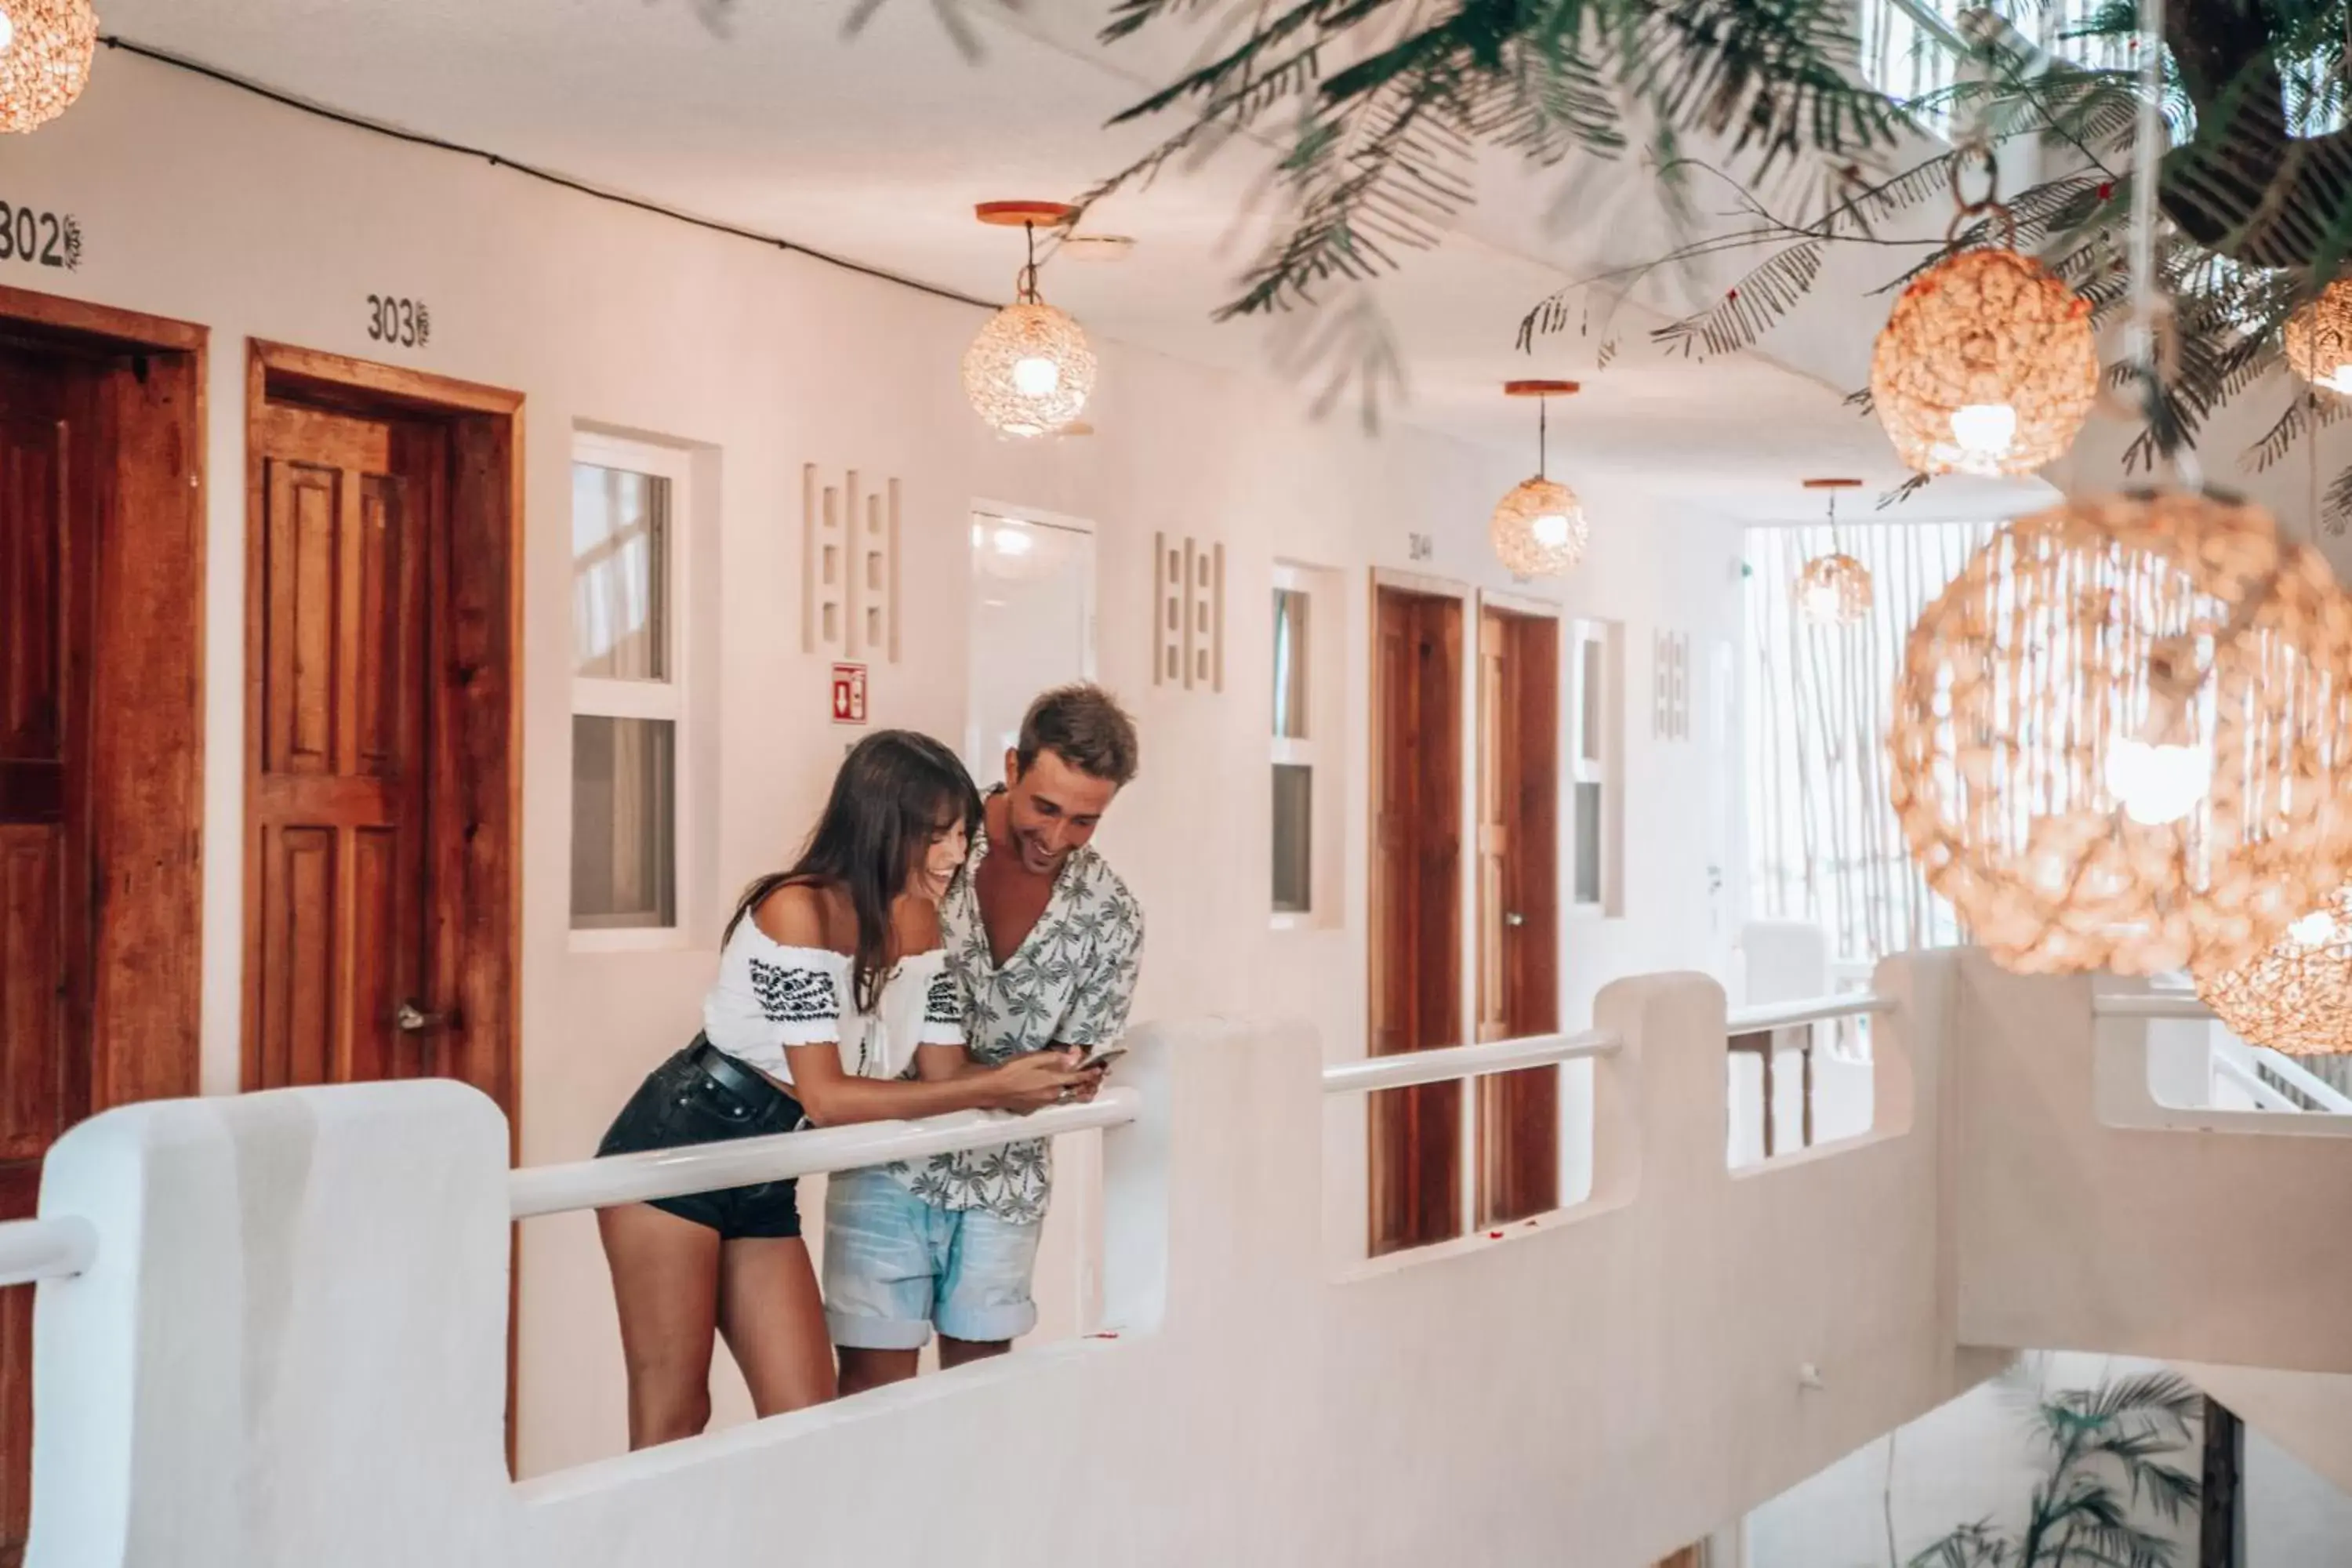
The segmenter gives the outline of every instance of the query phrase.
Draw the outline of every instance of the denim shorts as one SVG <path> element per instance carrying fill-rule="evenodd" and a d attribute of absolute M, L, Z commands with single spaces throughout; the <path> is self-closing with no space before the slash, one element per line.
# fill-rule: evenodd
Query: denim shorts
<path fill-rule="evenodd" d="M 1038 1317 L 1030 1287 L 1042 1225 L 1012 1223 L 981 1209 L 952 1210 L 932 1205 L 884 1169 L 836 1172 L 827 1184 L 823 1284 L 828 1330 L 835 1345 L 856 1349 L 914 1350 L 928 1342 L 933 1325 L 947 1337 L 981 1343 L 1012 1341 L 1034 1330 Z"/>
<path fill-rule="evenodd" d="M 793 1131 L 806 1120 L 799 1101 L 766 1079 L 728 1058 L 707 1066 L 704 1053 L 719 1054 L 700 1037 L 650 1073 L 608 1129 L 597 1151 L 599 1157 L 680 1147 Z M 785 1180 L 651 1201 L 656 1208 L 715 1230 L 723 1237 L 795 1237 L 802 1235 L 795 1179 Z"/>

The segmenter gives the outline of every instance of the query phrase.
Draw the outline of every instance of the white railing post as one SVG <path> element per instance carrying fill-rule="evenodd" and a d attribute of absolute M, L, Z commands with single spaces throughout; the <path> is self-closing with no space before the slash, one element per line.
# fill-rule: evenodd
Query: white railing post
<path fill-rule="evenodd" d="M 100 1243 L 85 1275 L 44 1285 L 36 1305 L 34 1505 L 26 1568 L 100 1568 L 167 1562 L 174 1568 L 282 1568 L 347 1562 L 353 1539 L 370 1541 L 375 1562 L 454 1563 L 446 1520 L 492 1517 L 506 1500 L 507 1121 L 486 1096 L 446 1079 L 145 1102 L 111 1110 L 68 1131 L 47 1156 L 44 1205 L 89 1216 Z"/>

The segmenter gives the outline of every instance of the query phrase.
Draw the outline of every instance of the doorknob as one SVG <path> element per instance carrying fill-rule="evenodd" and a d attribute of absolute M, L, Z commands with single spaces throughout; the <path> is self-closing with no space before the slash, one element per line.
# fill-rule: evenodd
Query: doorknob
<path fill-rule="evenodd" d="M 421 1033 L 446 1028 L 454 1023 L 454 1015 L 426 1013 L 414 1000 L 403 1001 L 396 1009 L 394 1020 L 395 1028 L 404 1033 Z"/>
<path fill-rule="evenodd" d="M 1526 922 L 1524 915 L 1517 912 L 1507 912 L 1504 916 L 1504 920 L 1507 926 L 1514 928 L 1523 927 Z"/>

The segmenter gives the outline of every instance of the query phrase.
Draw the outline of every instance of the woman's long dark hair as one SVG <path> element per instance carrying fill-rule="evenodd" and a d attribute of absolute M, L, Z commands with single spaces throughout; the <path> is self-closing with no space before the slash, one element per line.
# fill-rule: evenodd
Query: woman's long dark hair
<path fill-rule="evenodd" d="M 938 837 L 961 820 L 969 839 L 978 834 L 982 812 L 982 799 L 961 761 L 941 742 L 918 732 L 893 729 L 876 732 L 857 744 L 839 769 L 825 809 L 793 866 L 759 878 L 745 890 L 728 923 L 722 942 L 770 896 L 784 885 L 836 884 L 847 892 L 856 915 L 857 938 L 853 964 L 853 989 L 861 1011 L 872 1013 L 887 973 L 891 905 Z"/>

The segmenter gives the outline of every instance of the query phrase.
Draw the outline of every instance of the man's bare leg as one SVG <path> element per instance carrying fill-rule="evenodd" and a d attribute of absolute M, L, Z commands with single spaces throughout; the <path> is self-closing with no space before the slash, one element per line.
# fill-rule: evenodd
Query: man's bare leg
<path fill-rule="evenodd" d="M 943 1370 L 1003 1355 L 1012 1348 L 1010 1342 L 969 1342 L 940 1334 L 940 1362 Z"/>
<path fill-rule="evenodd" d="M 866 1349 L 839 1346 L 839 1393 L 843 1397 L 909 1379 L 917 1376 L 919 1351 Z"/>

